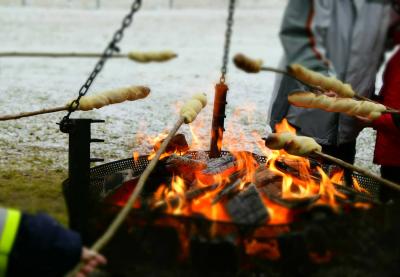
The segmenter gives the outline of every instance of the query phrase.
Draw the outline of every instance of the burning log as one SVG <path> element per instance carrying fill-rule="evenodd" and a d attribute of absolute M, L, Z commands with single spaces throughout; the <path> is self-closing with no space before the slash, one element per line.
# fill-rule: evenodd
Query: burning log
<path fill-rule="evenodd" d="M 251 184 L 243 191 L 238 194 L 227 202 L 226 208 L 233 221 L 237 224 L 252 225 L 256 225 L 265 224 L 269 220 L 269 216 L 268 212 L 258 191 L 255 185 Z"/>
<path fill-rule="evenodd" d="M 241 184 L 242 183 L 242 179 L 238 179 L 232 183 L 224 188 L 224 189 L 220 191 L 212 201 L 212 205 L 213 205 L 219 202 L 226 197 L 236 192 Z"/>
<path fill-rule="evenodd" d="M 225 185 L 225 188 L 220 191 L 214 198 L 212 201 L 212 205 L 213 205 L 219 202 L 224 198 L 235 193 L 243 182 L 241 178 L 243 177 L 244 173 L 243 171 L 238 171 L 233 174 L 229 177 L 230 181 L 229 183 Z"/>
<path fill-rule="evenodd" d="M 221 157 L 207 161 L 207 168 L 201 172 L 208 175 L 215 175 L 223 172 L 228 169 L 233 168 L 236 166 L 236 159 L 235 157 L 230 155 L 226 155 L 226 156 Z"/>
<path fill-rule="evenodd" d="M 185 156 L 181 156 L 173 154 L 166 158 L 162 159 L 158 164 L 153 172 L 149 177 L 149 185 L 151 182 L 151 186 L 147 186 L 146 192 L 150 187 L 154 188 L 149 191 L 153 192 L 161 184 L 169 184 L 173 176 L 179 176 L 185 180 L 185 183 L 189 184 L 193 182 L 195 179 L 196 172 L 198 172 L 206 168 L 207 168 L 207 164 L 201 161 L 195 160 L 189 157 Z"/>
<path fill-rule="evenodd" d="M 176 155 L 174 154 L 167 158 L 163 166 L 165 166 L 169 173 L 178 176 L 182 177 L 186 183 L 191 183 L 194 181 L 196 172 L 200 171 L 207 168 L 207 164 L 201 161 L 195 160 L 187 157 Z"/>
<path fill-rule="evenodd" d="M 320 199 L 321 195 L 317 194 L 309 196 L 298 198 L 292 197 L 288 198 L 284 198 L 282 194 L 282 182 L 274 182 L 260 189 L 262 193 L 263 193 L 272 201 L 276 203 L 289 209 L 296 209 L 303 208 L 309 206 L 313 204 L 319 199 Z"/>
<path fill-rule="evenodd" d="M 207 168 L 197 173 L 196 176 L 199 181 L 204 184 L 211 184 L 215 182 L 215 177 L 218 175 L 224 175 L 228 177 L 232 174 L 237 171 L 236 164 L 237 166 L 236 159 L 236 158 L 230 155 L 226 155 L 228 156 L 223 156 L 219 158 L 209 160 L 206 162 L 207 166 Z"/>
<path fill-rule="evenodd" d="M 188 151 L 189 150 L 189 146 L 185 137 L 183 134 L 176 134 L 171 140 L 167 147 L 165 152 L 168 153 L 184 153 Z M 153 146 L 154 152 L 157 152 L 161 145 L 164 141 L 164 139 L 160 141 L 159 141 Z"/>
<path fill-rule="evenodd" d="M 263 187 L 276 182 L 282 182 L 282 176 L 274 172 L 268 168 L 264 165 L 266 164 L 262 165 L 258 168 L 257 169 L 254 174 L 253 179 L 254 184 L 258 187 Z"/>
<path fill-rule="evenodd" d="M 176 169 L 178 169 L 182 167 L 195 171 L 202 170 L 207 168 L 207 164 L 201 161 L 196 160 L 186 157 L 173 154 L 167 159 L 166 164 L 167 168 Z"/>
<path fill-rule="evenodd" d="M 165 200 L 161 200 L 151 204 L 150 204 L 152 212 L 162 212 L 168 209 L 169 207 L 173 209 L 177 208 L 179 204 L 182 200 L 180 197 L 176 196 Z M 218 184 L 215 184 L 210 186 L 192 189 L 186 192 L 183 201 L 191 201 L 198 198 L 202 196 L 208 192 L 214 190 L 218 188 Z"/>

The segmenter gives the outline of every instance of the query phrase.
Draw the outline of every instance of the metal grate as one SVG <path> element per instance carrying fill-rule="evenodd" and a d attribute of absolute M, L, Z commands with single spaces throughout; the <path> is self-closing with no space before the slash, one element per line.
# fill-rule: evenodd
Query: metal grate
<path fill-rule="evenodd" d="M 116 161 L 91 168 L 91 178 L 90 191 L 92 196 L 100 200 L 104 197 L 104 182 L 105 178 L 111 175 L 116 173 L 125 171 L 130 169 L 133 176 L 137 176 L 141 174 L 149 163 L 148 156 L 140 156 L 136 161 L 132 158 L 125 159 Z M 376 197 L 379 195 L 380 185 L 379 183 L 367 177 L 357 173 L 352 174 L 358 181 L 360 185 L 371 193 L 371 195 Z M 190 155 L 194 159 L 204 159 L 208 158 L 208 151 L 201 152 L 191 151 L 186 155 Z M 266 157 L 253 154 L 256 161 L 261 164 L 267 161 Z M 223 156 L 230 155 L 230 152 L 224 151 L 220 154 Z M 68 186 L 68 182 L 66 180 L 65 185 Z"/>

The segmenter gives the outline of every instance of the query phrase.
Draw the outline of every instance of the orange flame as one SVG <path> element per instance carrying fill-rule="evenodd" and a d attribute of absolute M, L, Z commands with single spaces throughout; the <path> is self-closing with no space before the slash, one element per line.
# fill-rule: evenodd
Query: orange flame
<path fill-rule="evenodd" d="M 201 171 L 194 171 L 196 188 L 205 188 L 212 185 L 216 185 L 216 189 L 207 192 L 191 201 L 185 200 L 185 194 L 189 188 L 189 184 L 185 184 L 183 176 L 175 176 L 170 185 L 160 185 L 154 196 L 156 200 L 180 199 L 174 205 L 170 205 L 165 213 L 189 216 L 196 212 L 213 221 L 232 221 L 222 201 L 212 205 L 213 200 L 220 191 L 233 182 L 232 174 L 240 172 L 241 179 L 237 190 L 245 190 L 248 184 L 254 182 L 254 173 L 260 166 L 251 152 L 257 152 L 269 158 L 265 168 L 282 177 L 281 190 L 281 198 L 286 200 L 295 199 L 305 199 L 313 197 L 320 197 L 313 205 L 328 205 L 337 210 L 340 206 L 337 200 L 346 196 L 336 190 L 336 185 L 343 185 L 343 171 L 336 172 L 330 177 L 320 168 L 312 168 L 308 159 L 291 155 L 282 150 L 269 150 L 263 143 L 259 132 L 253 131 L 247 136 L 241 125 L 234 124 L 234 120 L 251 124 L 253 119 L 250 113 L 255 107 L 250 105 L 236 110 L 226 123 L 228 131 L 224 133 L 224 148 L 229 151 L 236 158 L 236 165 L 218 174 L 210 175 L 205 174 Z M 266 195 L 261 194 L 263 202 L 269 214 L 268 224 L 287 224 L 293 220 L 293 211 L 271 200 Z M 204 129 L 209 129 L 201 118 L 189 125 L 188 130 L 192 140 L 190 145 L 190 149 L 208 149 L 208 138 L 204 134 Z M 290 125 L 285 118 L 281 123 L 274 126 L 277 132 L 287 132 L 296 133 L 296 129 Z M 159 145 L 166 136 L 164 132 L 152 138 L 143 138 L 152 145 Z M 355 180 L 354 185 L 359 192 L 367 192 Z M 133 157 L 136 162 L 140 155 L 135 151 Z M 222 149 L 222 140 L 218 140 L 218 147 Z M 155 154 L 154 149 L 148 159 L 154 158 Z M 251 242 L 248 251 L 252 251 L 258 247 L 253 248 Z M 222 129 L 218 129 L 218 136 L 222 137 Z M 161 158 L 168 156 L 174 153 L 164 153 Z M 361 208 L 366 208 L 365 204 L 356 204 Z M 280 165 L 284 163 L 285 169 Z"/>

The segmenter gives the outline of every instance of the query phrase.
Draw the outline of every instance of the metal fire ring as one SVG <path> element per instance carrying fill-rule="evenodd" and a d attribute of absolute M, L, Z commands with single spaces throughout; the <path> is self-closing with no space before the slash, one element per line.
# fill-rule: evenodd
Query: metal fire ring
<path fill-rule="evenodd" d="M 149 163 L 148 155 L 138 157 L 136 161 L 132 158 L 124 159 L 104 164 L 91 168 L 90 173 L 90 177 L 91 181 L 90 186 L 90 192 L 91 196 L 100 201 L 104 198 L 104 181 L 106 177 L 116 173 L 128 170 L 133 170 L 133 175 L 137 176 L 141 174 Z M 358 181 L 361 186 L 370 192 L 371 196 L 378 198 L 380 188 L 380 184 L 374 180 L 358 173 L 353 173 L 353 175 Z M 195 151 L 191 151 L 186 154 L 191 156 L 194 159 L 208 157 L 208 151 L 201 152 Z M 253 155 L 256 161 L 260 164 L 267 162 L 267 157 L 254 154 Z M 229 151 L 222 151 L 221 155 L 224 156 L 231 155 Z M 64 183 L 64 189 L 68 189 L 68 179 Z"/>

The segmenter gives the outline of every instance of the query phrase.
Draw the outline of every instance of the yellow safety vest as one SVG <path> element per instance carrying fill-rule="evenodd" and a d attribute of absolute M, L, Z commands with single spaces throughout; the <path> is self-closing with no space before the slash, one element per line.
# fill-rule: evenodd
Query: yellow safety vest
<path fill-rule="evenodd" d="M 20 222 L 21 216 L 21 212 L 16 210 L 10 209 L 6 209 L 0 208 L 0 277 L 5 277 L 7 272 L 8 260 L 11 251 L 15 240 Z"/>

